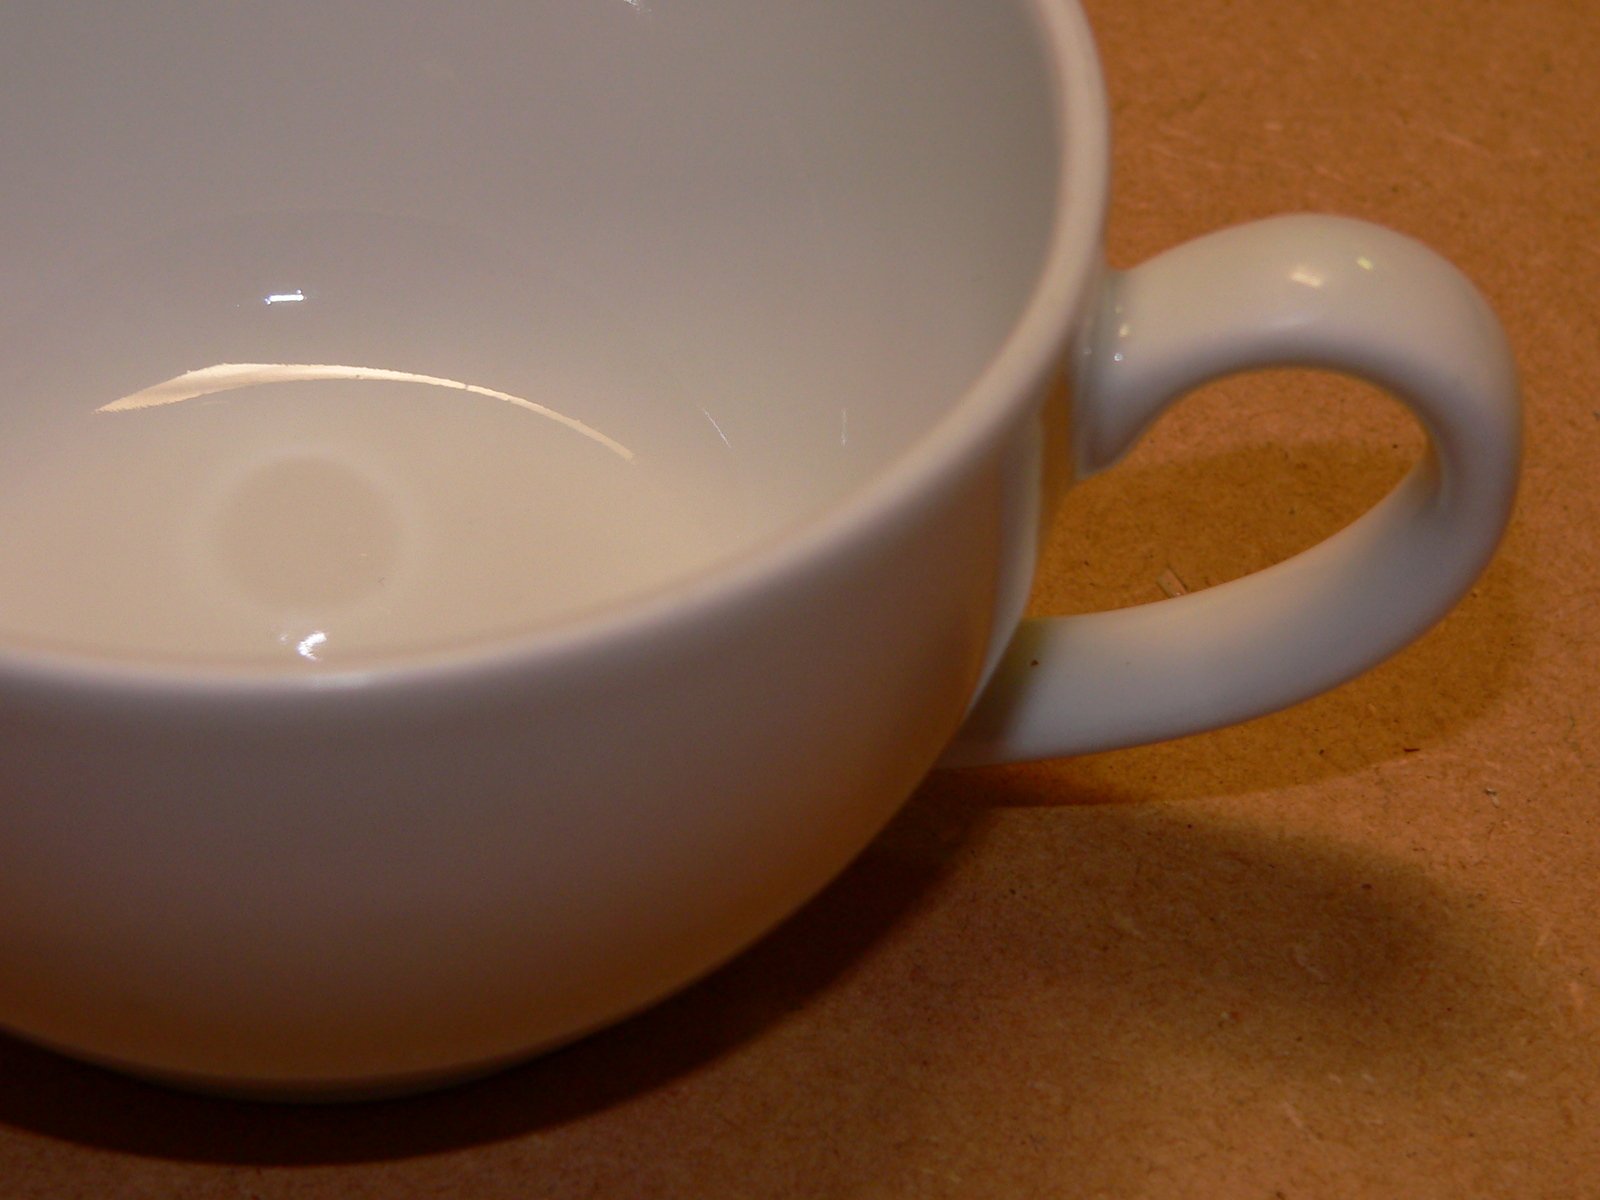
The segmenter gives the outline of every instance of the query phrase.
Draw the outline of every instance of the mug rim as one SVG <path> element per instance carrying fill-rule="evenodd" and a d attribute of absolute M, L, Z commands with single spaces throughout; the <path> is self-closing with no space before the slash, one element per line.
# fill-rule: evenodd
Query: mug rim
<path fill-rule="evenodd" d="M 931 427 L 864 482 L 811 517 L 710 566 L 651 590 L 534 629 L 376 655 L 371 660 L 302 673 L 250 662 L 144 658 L 66 646 L 14 644 L 0 634 L 0 676 L 11 686 L 28 683 L 153 696 L 303 697 L 310 693 L 392 690 L 521 674 L 531 668 L 667 635 L 675 626 L 710 619 L 794 578 L 913 507 L 941 479 L 962 471 L 1000 441 L 1021 410 L 1066 363 L 1082 306 L 1101 267 L 1103 232 L 1109 200 L 1110 134 L 1106 92 L 1093 34 L 1078 0 L 1015 0 L 1034 27 L 1050 83 L 1057 156 L 1054 214 L 1045 253 L 1027 301 L 983 369 Z"/>

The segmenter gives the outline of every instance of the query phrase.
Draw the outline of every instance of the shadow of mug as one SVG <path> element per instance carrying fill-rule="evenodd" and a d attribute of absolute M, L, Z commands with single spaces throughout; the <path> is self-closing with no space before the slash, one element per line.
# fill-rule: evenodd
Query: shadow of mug
<path fill-rule="evenodd" d="M 796 1147 L 832 1143 L 848 1128 L 854 1162 L 929 1134 L 940 1122 L 936 1101 L 962 1090 L 971 1071 L 993 1069 L 993 1030 L 1049 1021 L 1048 1051 L 1029 1068 L 1054 1080 L 1066 1105 L 1123 1102 L 1149 1084 L 1140 1061 L 1197 1058 L 1237 1066 L 1269 1060 L 1275 1076 L 1317 1081 L 1338 1072 L 1386 1087 L 1421 1069 L 1441 1080 L 1473 1070 L 1484 1046 L 1514 1043 L 1531 1017 L 1519 1005 L 1551 988 L 1532 965 L 1524 930 L 1428 878 L 1417 868 L 1312 839 L 1280 836 L 1171 807 L 1104 804 L 1086 790 L 1045 811 L 1027 787 L 994 772 L 952 772 L 933 776 L 882 837 L 829 889 L 758 946 L 690 990 L 628 1022 L 508 1073 L 432 1095 L 362 1106 L 265 1106 L 165 1091 L 7 1041 L 0 1043 L 0 1121 L 61 1140 L 213 1170 L 233 1166 L 390 1163 L 504 1141 L 608 1192 L 703 1155 L 705 1139 L 724 1139 L 727 1094 L 744 1107 L 783 1113 L 783 1137 L 741 1137 L 737 1157 L 802 1174 L 815 1165 Z M 1027 1088 L 990 1088 L 986 1104 L 1037 1105 Z M 1023 1110 L 988 1119 L 1038 1120 Z M 1040 1055 L 1038 1036 L 1015 1041 Z"/>

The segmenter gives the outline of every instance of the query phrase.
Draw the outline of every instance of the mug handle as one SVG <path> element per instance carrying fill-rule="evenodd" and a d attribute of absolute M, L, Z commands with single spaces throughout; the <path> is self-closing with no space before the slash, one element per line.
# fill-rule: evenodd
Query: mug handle
<path fill-rule="evenodd" d="M 1247 720 L 1323 692 L 1378 663 L 1421 635 L 1468 591 L 1494 551 L 1512 509 L 1520 454 L 1520 417 L 1515 369 L 1504 333 L 1482 297 L 1451 264 L 1407 237 L 1363 221 L 1288 215 L 1202 236 L 1126 272 L 1107 272 L 1074 374 L 1071 461 L 1079 479 L 1117 462 L 1164 409 L 1191 388 L 1241 370 L 1272 366 L 1327 367 L 1377 384 L 1404 402 L 1429 436 L 1425 456 L 1392 492 L 1352 525 L 1308 550 L 1258 573 L 1195 593 L 1127 609 L 1023 622 L 940 765 L 963 766 L 1071 755 L 1162 740 Z"/>

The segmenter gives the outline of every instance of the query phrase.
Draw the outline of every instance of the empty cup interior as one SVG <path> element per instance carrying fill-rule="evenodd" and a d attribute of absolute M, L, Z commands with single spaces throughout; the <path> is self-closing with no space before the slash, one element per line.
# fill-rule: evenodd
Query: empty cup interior
<path fill-rule="evenodd" d="M 1049 70 L 1024 5 L 631 0 L 376 3 L 242 0 L 101 6 L 18 0 L 0 12 L 0 267 L 0 640 L 145 657 L 279 663 L 292 670 L 517 632 L 628 600 L 753 547 L 846 498 L 946 415 L 995 354 L 1029 299 L 1052 231 L 1059 161 Z"/>

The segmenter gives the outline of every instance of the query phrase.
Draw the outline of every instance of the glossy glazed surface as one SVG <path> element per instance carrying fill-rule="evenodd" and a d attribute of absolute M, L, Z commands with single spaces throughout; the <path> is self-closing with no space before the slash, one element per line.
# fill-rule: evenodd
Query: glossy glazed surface
<path fill-rule="evenodd" d="M 601 3 L 376 6 L 364 3 L 180 3 L 94 15 L 27 2 L 5 13 L 0 255 L 15 286 L 0 300 L 0 386 L 7 404 L 0 501 L 0 646 L 300 671 L 516 636 L 670 586 L 837 505 L 948 414 L 1020 316 L 1046 251 L 1056 186 L 1048 70 L 1022 11 L 973 7 L 929 21 L 914 4 L 889 2 L 847 19 L 802 7 Z"/>
<path fill-rule="evenodd" d="M 9 9 L 7 47 L 77 46 L 90 68 L 20 67 L 8 77 L 13 110 L 44 114 L 7 135 L 33 189 L 8 174 L 4 253 L 48 281 L 10 312 L 15 496 L 12 519 L 53 566 L 112 563 L 100 584 L 52 594 L 59 572 L 21 571 L 0 686 L 9 834 L 0 845 L 0 1023 L 81 1055 L 183 1083 L 261 1094 L 367 1093 L 426 1085 L 562 1042 L 660 998 L 745 946 L 811 895 L 868 841 L 952 739 L 983 680 L 995 679 L 957 756 L 1018 756 L 1179 732 L 1252 714 L 1331 685 L 1438 617 L 1481 565 L 1503 522 L 1516 456 L 1510 373 L 1471 288 L 1414 244 L 1363 226 L 1259 227 L 1198 248 L 1204 267 L 1105 277 L 1096 270 L 1106 184 L 1103 96 L 1081 12 L 1055 0 L 940 9 L 889 1 L 820 14 L 809 5 L 617 4 L 419 8 L 411 24 L 377 23 L 370 4 L 193 6 L 113 17 L 86 35 L 54 8 Z M 1107 670 L 1075 678 L 1083 622 L 1045 625 L 1043 650 L 1012 639 L 1033 566 L 1046 482 L 1070 453 L 1062 425 L 1133 432 L 1173 391 L 1121 397 L 1109 367 L 1137 341 L 1177 388 L 1295 351 L 1261 327 L 1305 323 L 1322 361 L 1399 389 L 1431 426 L 1439 459 L 1357 536 L 1252 585 L 1243 604 L 1160 606 L 1196 662 L 1173 713 L 1159 708 L 1158 648 L 1112 632 L 1098 648 Z M 1349 296 L 1318 308 L 1270 301 L 1287 257 L 1330 248 L 1395 267 L 1384 294 L 1443 314 L 1378 342 Z M 1126 334 L 1105 316 L 1145 286 L 1129 328 L 1242 277 L 1269 299 L 1217 302 L 1214 320 Z M 1291 643 L 1316 626 L 1315 672 L 1228 653 L 1240 622 Z M 1316 607 L 1373 591 L 1377 607 L 1415 590 L 1400 612 L 1318 626 Z M 1423 588 L 1388 568 L 1438 542 Z M 1080 714 L 1115 692 L 1116 729 L 1087 728 Z M 172 171 L 198 145 L 211 154 L 197 178 Z M 116 600 L 75 616 L 66 599 Z"/>
<path fill-rule="evenodd" d="M 1078 141 L 1064 148 L 1052 69 L 1028 8 L 973 6 L 927 22 L 919 5 L 888 3 L 823 14 L 806 5 L 635 6 L 617 3 L 414 7 L 403 24 L 364 4 L 179 5 L 94 19 L 39 4 L 5 10 L 7 138 L 0 254 L 37 288 L 6 293 L 9 516 L 45 565 L 13 572 L 0 623 L 0 779 L 9 813 L 0 851 L 0 1023 L 49 1044 L 164 1078 L 255 1093 L 371 1093 L 443 1079 L 565 1040 L 649 1003 L 737 951 L 804 900 L 870 838 L 936 757 L 1009 629 L 992 612 L 998 588 L 1019 607 L 1032 558 L 1037 483 L 1005 441 L 1030 425 L 1093 261 L 1104 153 L 1092 59 L 1075 14 L 1058 14 L 1079 65 Z M 1064 157 L 1087 189 L 1060 232 L 1055 201 Z M 1057 282 L 1048 303 L 1028 303 L 1042 268 Z"/>

